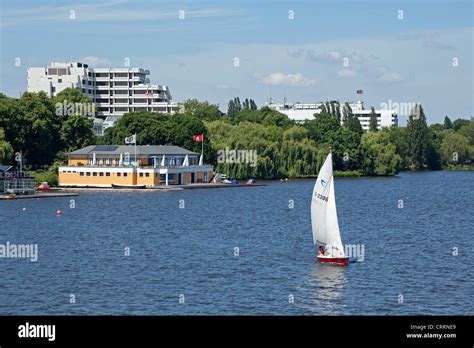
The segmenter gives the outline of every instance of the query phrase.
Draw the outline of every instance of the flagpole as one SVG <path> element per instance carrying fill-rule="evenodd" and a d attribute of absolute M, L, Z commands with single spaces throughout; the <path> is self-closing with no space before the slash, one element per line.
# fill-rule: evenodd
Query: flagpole
<path fill-rule="evenodd" d="M 138 167 L 137 152 L 137 145 L 136 132 L 135 134 L 135 140 L 134 138 L 135 142 L 134 141 L 135 145 L 135 157 L 136 167 Z"/>
<path fill-rule="evenodd" d="M 204 133 L 202 136 L 202 153 L 201 153 L 203 165 L 204 165 L 203 151 L 204 145 L 203 146 L 204 142 Z"/>

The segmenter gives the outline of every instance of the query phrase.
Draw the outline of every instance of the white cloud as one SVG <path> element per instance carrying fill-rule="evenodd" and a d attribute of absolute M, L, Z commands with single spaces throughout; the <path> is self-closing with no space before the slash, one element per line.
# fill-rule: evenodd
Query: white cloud
<path fill-rule="evenodd" d="M 101 58 L 94 56 L 89 56 L 82 58 L 80 61 L 83 63 L 91 65 L 91 67 L 97 67 L 103 65 L 110 65 L 110 61 L 106 58 Z"/>
<path fill-rule="evenodd" d="M 387 73 L 382 73 L 379 77 L 379 79 L 383 81 L 392 82 L 401 81 L 401 75 L 397 72 L 385 72 Z"/>
<path fill-rule="evenodd" d="M 354 70 L 348 69 L 341 69 L 336 73 L 341 77 L 353 77 L 357 75 L 357 74 Z"/>
<path fill-rule="evenodd" d="M 341 53 L 337 51 L 330 51 L 326 53 L 327 57 L 332 60 L 336 60 L 336 61 L 341 59 Z"/>
<path fill-rule="evenodd" d="M 279 86 L 286 86 L 301 87 L 313 85 L 315 84 L 315 80 L 308 79 L 298 72 L 294 74 L 286 74 L 279 72 L 275 72 L 277 73 L 272 73 L 263 79 L 264 84 L 268 85 Z"/>

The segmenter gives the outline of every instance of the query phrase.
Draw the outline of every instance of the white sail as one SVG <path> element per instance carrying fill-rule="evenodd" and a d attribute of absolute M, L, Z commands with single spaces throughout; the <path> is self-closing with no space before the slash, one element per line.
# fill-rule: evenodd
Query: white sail
<path fill-rule="evenodd" d="M 311 207 L 311 215 L 313 238 L 314 244 L 318 246 L 323 246 L 326 250 L 328 256 L 337 257 L 344 257 L 344 249 L 341 240 L 336 208 L 332 158 L 331 152 L 327 157 L 318 175 L 313 191 Z"/>

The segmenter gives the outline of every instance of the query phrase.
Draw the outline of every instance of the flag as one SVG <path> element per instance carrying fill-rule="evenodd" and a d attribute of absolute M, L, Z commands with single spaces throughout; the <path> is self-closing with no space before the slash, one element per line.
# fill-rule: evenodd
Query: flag
<path fill-rule="evenodd" d="M 363 94 L 363 90 L 362 89 L 358 89 L 360 90 L 357 90 L 357 94 Z"/>
<path fill-rule="evenodd" d="M 196 142 L 203 142 L 203 134 L 199 134 L 201 135 L 193 135 L 193 141 Z"/>
<path fill-rule="evenodd" d="M 136 134 L 130 136 L 125 138 L 125 144 L 136 144 Z"/>

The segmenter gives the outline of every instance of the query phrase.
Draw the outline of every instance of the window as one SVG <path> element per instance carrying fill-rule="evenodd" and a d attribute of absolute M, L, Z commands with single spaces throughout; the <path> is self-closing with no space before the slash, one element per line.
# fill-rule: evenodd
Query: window
<path fill-rule="evenodd" d="M 120 174 L 122 173 L 118 172 L 117 175 L 119 177 L 122 175 Z"/>
<path fill-rule="evenodd" d="M 84 176 L 84 172 L 79 172 L 80 176 Z"/>
<path fill-rule="evenodd" d="M 104 174 L 105 173 L 101 172 L 100 171 L 99 176 L 104 176 Z"/>
<path fill-rule="evenodd" d="M 139 176 L 142 177 L 143 177 L 143 173 L 139 173 Z"/>
<path fill-rule="evenodd" d="M 94 171 L 93 176 L 97 176 L 97 172 L 95 172 Z"/>
<path fill-rule="evenodd" d="M 91 176 L 91 174 L 92 173 L 88 172 L 87 171 L 86 176 Z"/>
<path fill-rule="evenodd" d="M 62 83 L 62 79 L 58 79 L 58 83 Z"/>
<path fill-rule="evenodd" d="M 149 173 L 145 173 L 145 177 L 149 177 L 150 176 Z"/>
<path fill-rule="evenodd" d="M 107 177 L 110 177 L 110 173 L 108 171 L 106 174 Z"/>
<path fill-rule="evenodd" d="M 128 176 L 128 173 L 125 172 L 123 176 L 126 177 Z"/>

